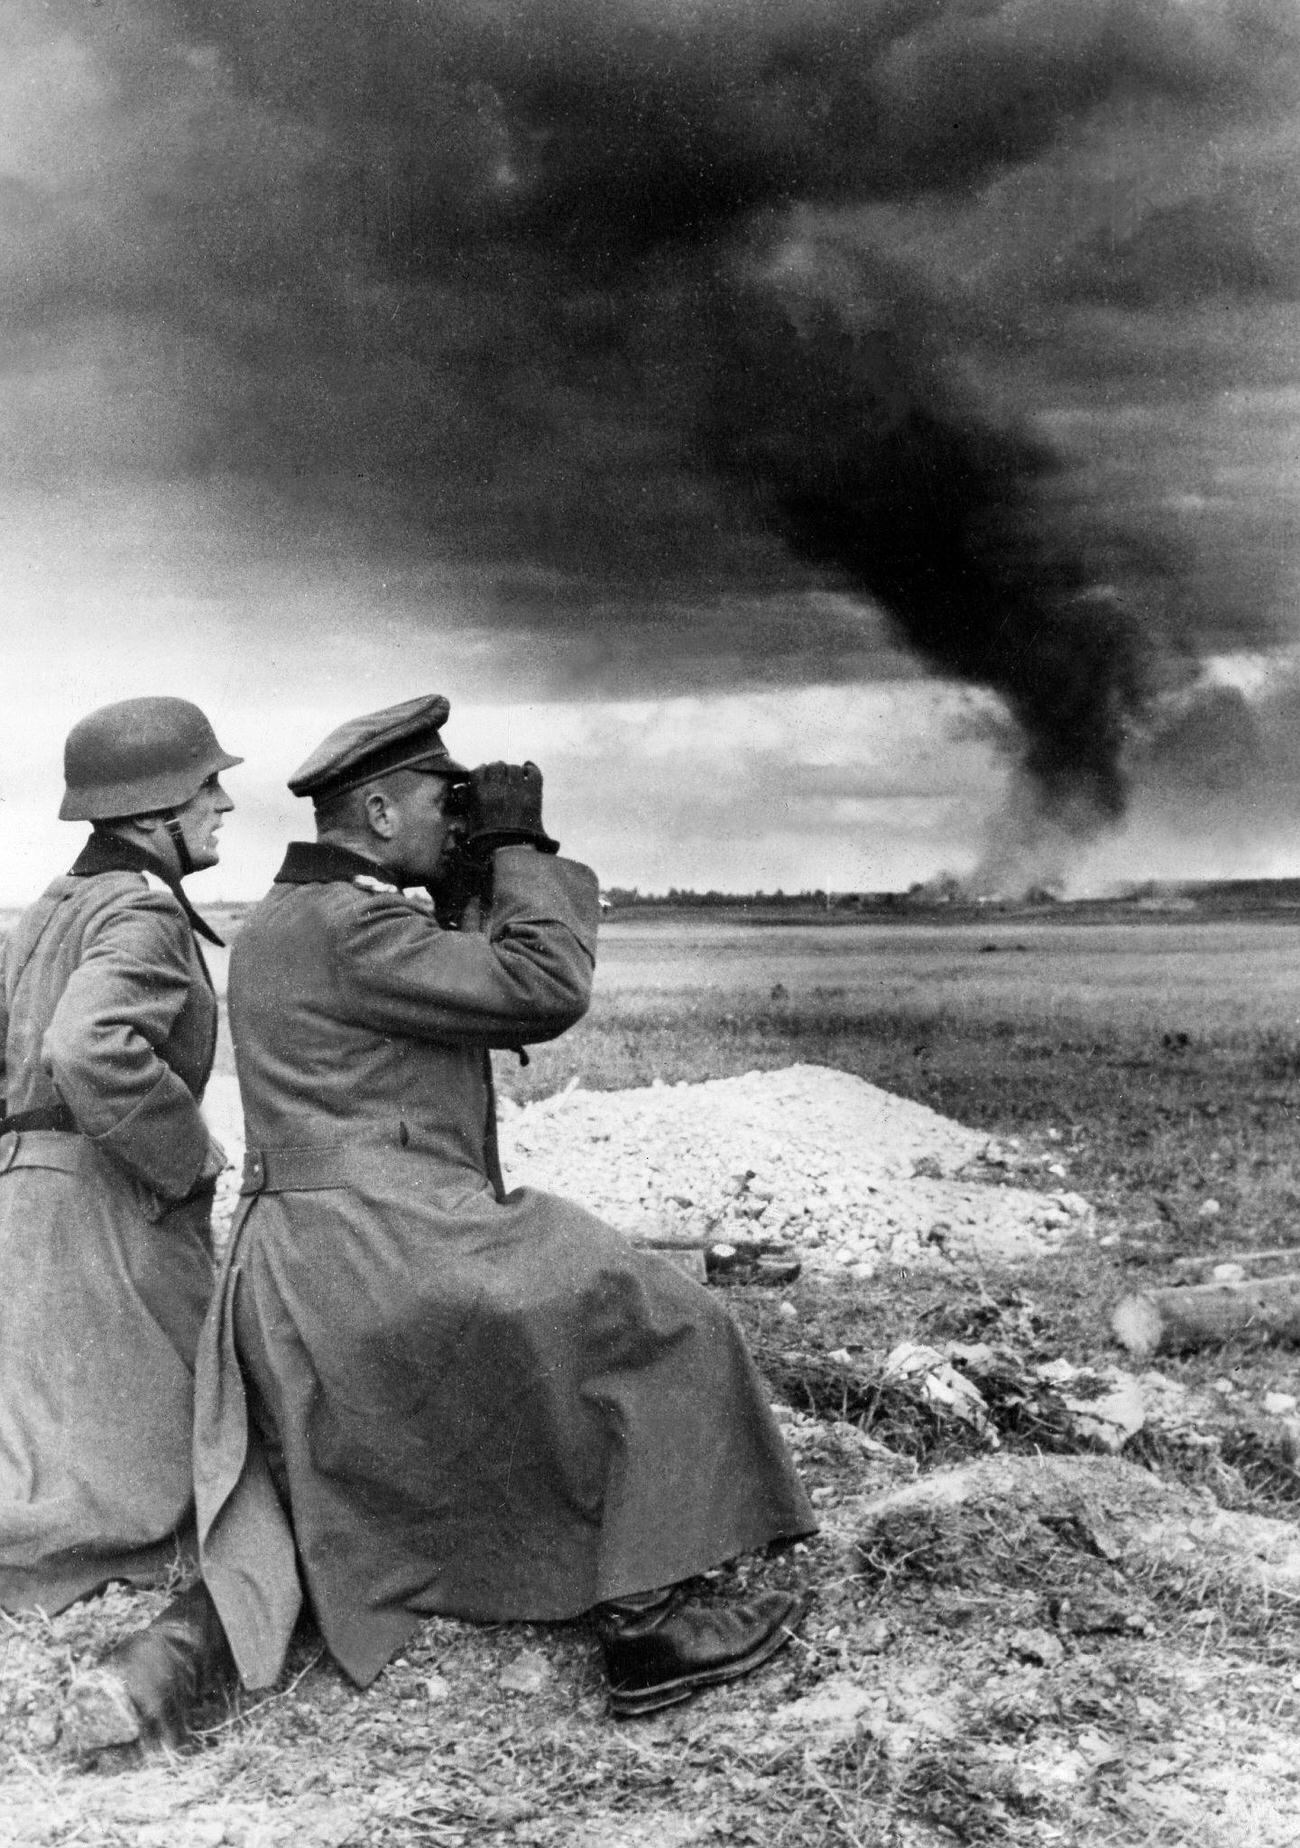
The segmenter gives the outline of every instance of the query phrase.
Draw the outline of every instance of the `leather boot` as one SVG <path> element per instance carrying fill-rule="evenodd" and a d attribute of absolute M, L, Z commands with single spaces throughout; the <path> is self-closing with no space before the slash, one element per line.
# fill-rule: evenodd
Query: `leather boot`
<path fill-rule="evenodd" d="M 205 1696 L 235 1679 L 234 1663 L 216 1610 L 205 1586 L 199 1582 L 173 1600 L 148 1627 L 115 1647 L 98 1667 L 75 1678 L 62 1714 L 62 1741 L 68 1750 L 81 1756 L 113 1746 L 159 1741 L 174 1744 L 184 1737 L 194 1710 Z"/>
<path fill-rule="evenodd" d="M 774 1591 L 744 1600 L 705 1603 L 689 1600 L 681 1587 L 648 1596 L 655 1601 L 619 1600 L 598 1607 L 595 1616 L 610 1688 L 611 1709 L 616 1718 L 637 1717 L 689 1699 L 702 1688 L 746 1675 L 768 1660 L 792 1638 L 808 1607 L 803 1595 Z"/>

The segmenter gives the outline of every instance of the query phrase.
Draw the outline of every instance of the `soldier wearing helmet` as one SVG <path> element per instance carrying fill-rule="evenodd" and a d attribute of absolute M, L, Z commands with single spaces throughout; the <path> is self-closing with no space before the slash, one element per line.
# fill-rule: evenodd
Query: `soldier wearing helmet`
<path fill-rule="evenodd" d="M 224 1155 L 205 1125 L 200 1106 L 216 1043 L 217 1005 L 199 939 L 220 943 L 181 889 L 185 875 L 216 864 L 220 823 L 233 806 L 220 775 L 243 760 L 225 752 L 200 708 L 176 698 L 138 698 L 106 706 L 76 724 L 67 740 L 61 819 L 91 821 L 91 836 L 72 865 L 19 919 L 3 948 L 0 1024 L 4 1103 L 0 1118 L 0 1608 L 58 1610 L 115 1578 L 143 1583 L 167 1574 L 191 1517 L 192 1370 L 198 1333 L 211 1291 L 210 1209 Z"/>
<path fill-rule="evenodd" d="M 234 806 L 219 783 L 220 773 L 244 761 L 223 751 L 203 711 L 186 700 L 157 697 L 123 701 L 94 712 L 74 726 L 65 746 L 65 792 L 58 815 L 61 820 L 91 820 L 97 834 L 133 840 L 159 859 L 166 873 L 177 879 L 218 863 L 215 835 L 221 816 Z"/>

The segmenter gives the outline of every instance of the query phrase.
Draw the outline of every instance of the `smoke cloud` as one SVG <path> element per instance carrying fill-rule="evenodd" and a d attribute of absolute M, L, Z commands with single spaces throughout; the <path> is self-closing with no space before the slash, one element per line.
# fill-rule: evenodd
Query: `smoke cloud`
<path fill-rule="evenodd" d="M 882 604 L 915 654 L 945 676 L 990 688 L 1002 697 L 1024 740 L 1023 768 L 1050 813 L 1116 818 L 1123 810 L 1122 754 L 1130 724 L 1143 716 L 1152 694 L 1152 642 L 1090 566 L 1082 542 L 1067 547 L 1051 529 L 1041 489 L 1061 466 L 1042 441 L 959 400 L 924 337 L 924 308 L 859 260 L 830 264 L 818 251 L 728 301 L 727 355 L 720 365 L 706 444 L 716 464 L 750 486 L 757 507 L 799 555 L 834 571 Z"/>
<path fill-rule="evenodd" d="M 0 95 L 14 140 L 0 183 L 5 321 L 13 355 L 4 397 L 15 488 L 82 496 L 122 472 L 200 485 L 239 532 L 242 573 L 300 556 L 374 568 L 416 588 L 451 569 L 474 619 L 519 638 L 558 685 L 595 692 L 631 671 L 643 690 L 899 673 L 898 644 L 927 669 L 995 691 L 1012 717 L 1016 758 L 1041 820 L 1070 834 L 1117 817 L 1206 651 L 1269 647 L 1290 634 L 1296 532 L 1283 464 L 1295 422 L 1300 23 L 1286 0 L 379 0 L 119 0 L 101 7 L 19 0 Z M 210 582 L 231 560 L 198 554 L 192 566 Z"/>

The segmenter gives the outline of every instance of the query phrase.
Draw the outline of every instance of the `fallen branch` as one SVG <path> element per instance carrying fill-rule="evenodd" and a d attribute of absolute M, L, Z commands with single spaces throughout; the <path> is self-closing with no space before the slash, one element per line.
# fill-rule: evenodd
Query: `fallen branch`
<path fill-rule="evenodd" d="M 1300 1274 L 1290 1273 L 1272 1278 L 1151 1289 L 1123 1297 L 1111 1315 L 1111 1328 L 1117 1339 L 1134 1358 L 1145 1359 L 1158 1352 L 1176 1352 L 1221 1344 L 1244 1333 L 1300 1343 Z"/>

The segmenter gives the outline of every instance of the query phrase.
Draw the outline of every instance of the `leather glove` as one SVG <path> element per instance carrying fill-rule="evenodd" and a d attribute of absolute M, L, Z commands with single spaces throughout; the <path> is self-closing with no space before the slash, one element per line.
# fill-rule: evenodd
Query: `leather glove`
<path fill-rule="evenodd" d="M 469 852 L 484 858 L 501 846 L 528 843 L 544 853 L 557 854 L 560 844 L 545 832 L 542 823 L 542 772 L 530 761 L 518 766 L 497 761 L 477 768 L 470 776 L 470 819 L 464 842 Z"/>

